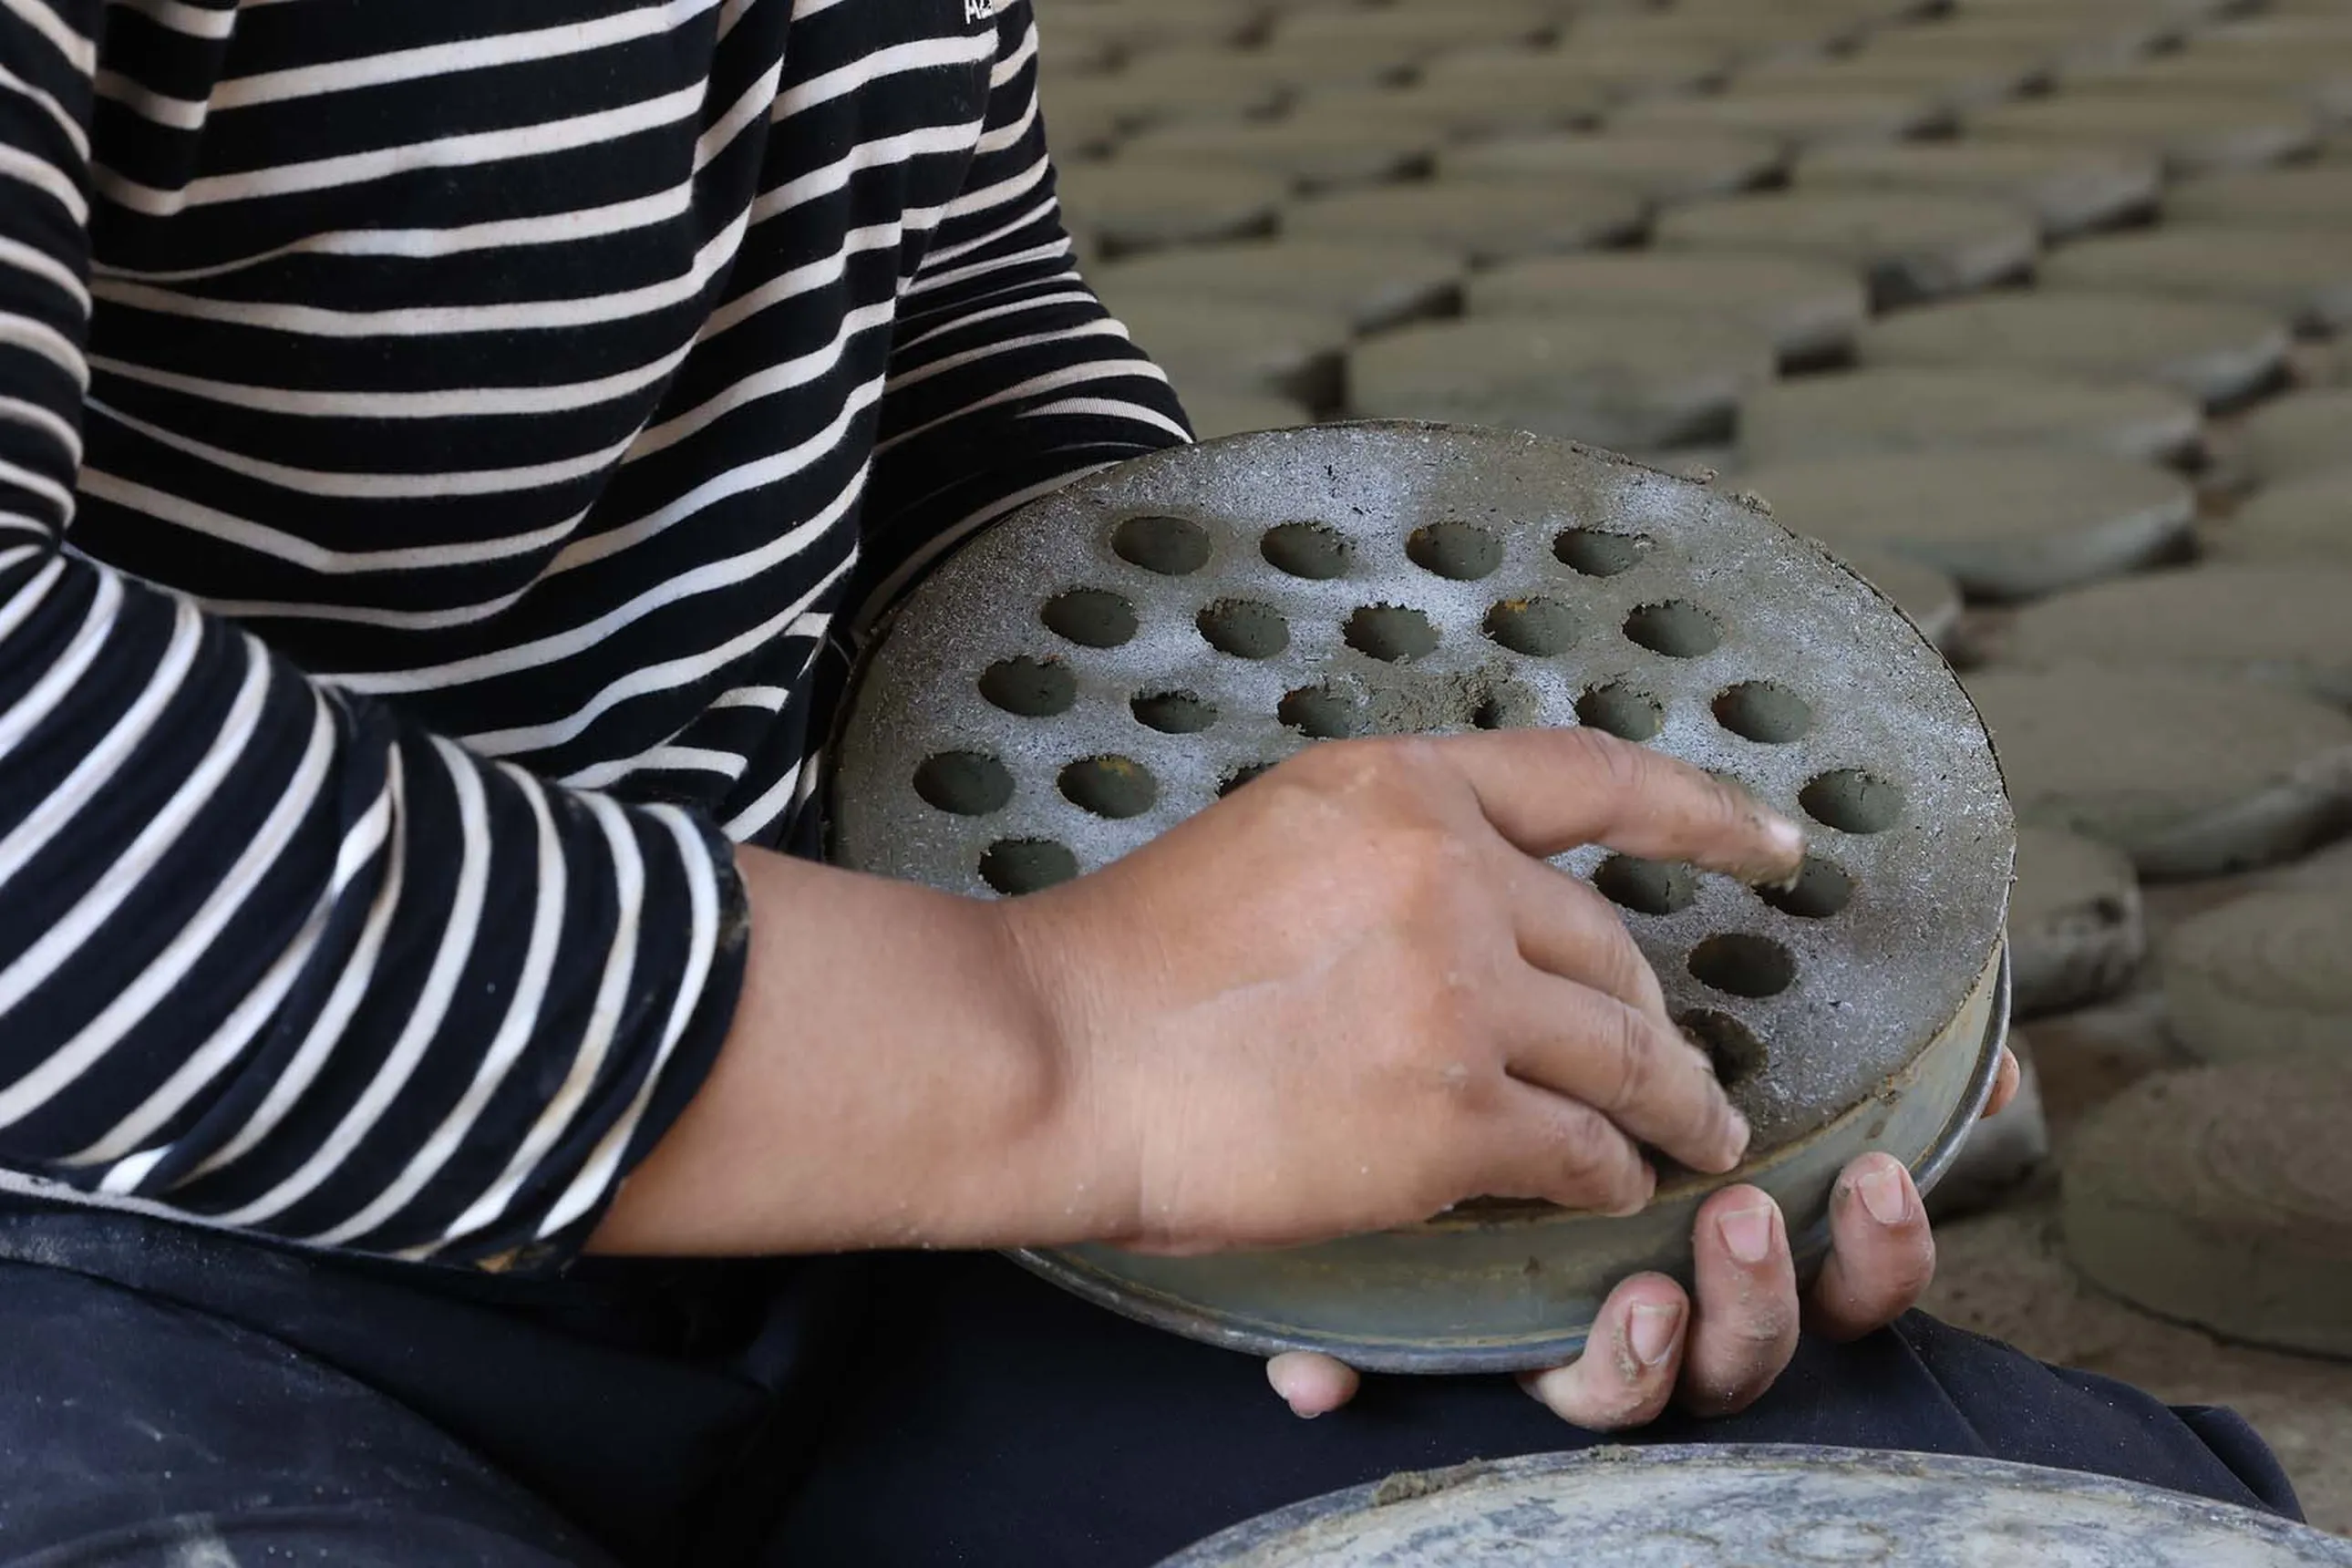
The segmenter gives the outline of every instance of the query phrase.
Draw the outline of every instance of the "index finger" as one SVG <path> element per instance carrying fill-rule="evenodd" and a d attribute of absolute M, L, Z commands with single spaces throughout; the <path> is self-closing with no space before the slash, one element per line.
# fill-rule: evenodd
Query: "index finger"
<path fill-rule="evenodd" d="M 1759 885 L 1795 876 L 1802 861 L 1806 843 L 1801 829 L 1740 787 L 1654 750 L 1587 727 L 1516 730 L 1446 738 L 1443 753 L 1469 785 L 1489 824 L 1527 855 L 1546 858 L 1592 842 L 1645 859 L 1685 861 Z"/>

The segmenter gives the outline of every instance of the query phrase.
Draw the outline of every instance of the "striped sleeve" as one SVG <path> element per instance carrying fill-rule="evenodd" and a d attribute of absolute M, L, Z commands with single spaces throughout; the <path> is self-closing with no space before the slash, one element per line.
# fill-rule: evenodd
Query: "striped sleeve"
<path fill-rule="evenodd" d="M 856 624 L 865 626 L 935 559 L 989 521 L 1097 467 L 1190 440 L 1190 430 L 1168 382 L 1082 280 L 1060 217 L 1038 96 L 1037 35 L 1029 0 L 1005 0 L 996 17 L 999 45 L 982 135 L 963 190 L 943 214 L 923 261 L 900 300 L 869 500 Z"/>
<path fill-rule="evenodd" d="M 0 0 L 0 1165 L 12 1190 L 142 1208 L 304 1242 L 461 1265 L 512 1267 L 559 1262 L 698 1084 L 729 1023 L 740 977 L 744 917 L 726 845 L 695 817 L 560 789 L 422 731 L 387 707 L 326 689 L 238 626 L 79 555 L 68 544 L 87 377 L 89 244 L 89 142 L 102 0 Z"/>

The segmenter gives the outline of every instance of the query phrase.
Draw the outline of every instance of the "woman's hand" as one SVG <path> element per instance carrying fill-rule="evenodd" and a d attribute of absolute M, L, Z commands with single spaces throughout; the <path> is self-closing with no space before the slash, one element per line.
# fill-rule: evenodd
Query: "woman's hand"
<path fill-rule="evenodd" d="M 1857 1339 L 1891 1322 L 1913 1307 L 1934 1275 L 1936 1247 L 1919 1195 L 1901 1161 L 1875 1152 L 1849 1163 L 1833 1190 L 1831 1216 L 1832 1248 L 1813 1285 L 1800 1300 L 1784 1220 L 1770 1198 L 1757 1188 L 1738 1185 L 1714 1194 L 1698 1213 L 1695 1233 L 1696 1302 L 1673 1279 L 1651 1273 L 1627 1279 L 1613 1291 L 1601 1312 L 1587 1353 L 1570 1365 L 1521 1379 L 1529 1393 L 1570 1424 L 1601 1432 L 1647 1425 L 1674 1404 L 1702 1416 L 1733 1414 L 1761 1397 L 1790 1363 L 1801 1326 L 1836 1341 Z M 1318 1416 L 1345 1405 L 1359 1386 L 1355 1371 L 1326 1356 L 1299 1353 L 1275 1357 L 1267 1372 L 1275 1390 L 1302 1416 Z M 2006 1106 L 2020 1082 L 2017 1062 L 2006 1054 L 1986 1116 Z"/>

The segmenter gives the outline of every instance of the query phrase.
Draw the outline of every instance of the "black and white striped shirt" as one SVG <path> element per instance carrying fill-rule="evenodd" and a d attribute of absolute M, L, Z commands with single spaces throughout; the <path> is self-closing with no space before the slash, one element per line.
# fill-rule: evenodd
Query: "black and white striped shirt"
<path fill-rule="evenodd" d="M 775 841 L 812 794 L 822 697 L 848 629 L 969 529 L 1089 468 L 1184 438 L 1172 395 L 1078 279 L 1056 213 L 1034 95 L 1036 41 L 1026 0 L 0 0 L 0 1181 L 11 1189 L 143 1207 L 314 1244 L 485 1267 L 562 1257 L 698 1085 L 730 1020 L 745 921 L 727 841 Z"/>

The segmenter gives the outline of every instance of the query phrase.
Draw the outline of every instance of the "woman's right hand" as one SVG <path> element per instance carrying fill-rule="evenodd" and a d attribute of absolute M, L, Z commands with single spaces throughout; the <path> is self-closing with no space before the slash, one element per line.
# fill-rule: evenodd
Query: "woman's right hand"
<path fill-rule="evenodd" d="M 1313 747 L 1118 863 L 1062 887 L 997 907 L 1050 1022 L 1067 1201 L 1097 1239 L 1163 1253 L 1300 1243 L 1418 1221 L 1471 1196 L 1522 1197 L 1609 1213 L 1638 1209 L 1655 1187 L 1638 1142 L 1702 1172 L 1732 1169 L 1749 1138 L 1705 1058 L 1669 1020 L 1656 979 L 1609 902 L 1545 858 L 1593 841 L 1643 858 L 1690 862 L 1759 883 L 1789 878 L 1802 859 L 1802 834 L 1738 789 L 1662 754 L 1589 730 L 1534 731 L 1338 742 Z"/>

